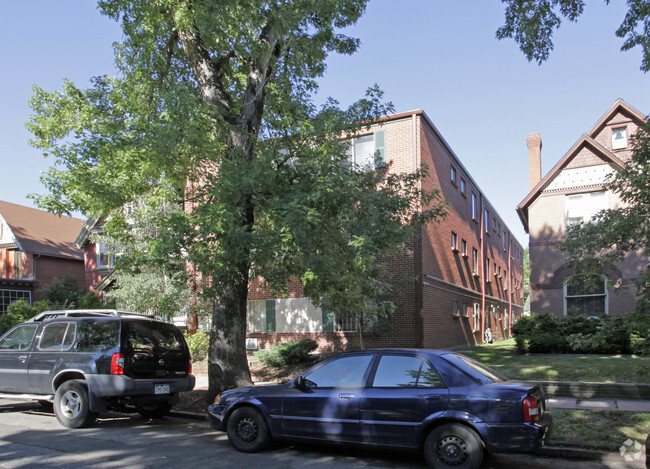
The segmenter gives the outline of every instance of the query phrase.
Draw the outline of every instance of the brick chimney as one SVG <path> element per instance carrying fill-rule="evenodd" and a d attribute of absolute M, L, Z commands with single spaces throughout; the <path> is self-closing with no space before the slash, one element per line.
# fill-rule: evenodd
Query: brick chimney
<path fill-rule="evenodd" d="M 541 150 L 542 146 L 541 135 L 538 133 L 533 133 L 528 135 L 527 140 L 527 144 L 529 151 L 529 164 L 530 186 L 531 191 L 541 180 Z"/>

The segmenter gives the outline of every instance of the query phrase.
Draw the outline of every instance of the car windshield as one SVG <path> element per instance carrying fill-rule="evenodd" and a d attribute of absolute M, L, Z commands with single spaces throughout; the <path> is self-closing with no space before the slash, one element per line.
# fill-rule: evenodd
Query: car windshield
<path fill-rule="evenodd" d="M 509 381 L 509 379 L 496 371 L 470 358 L 463 355 L 453 354 L 447 354 L 443 356 L 450 362 L 468 374 L 477 381 L 487 384 L 492 383 L 499 383 Z"/>

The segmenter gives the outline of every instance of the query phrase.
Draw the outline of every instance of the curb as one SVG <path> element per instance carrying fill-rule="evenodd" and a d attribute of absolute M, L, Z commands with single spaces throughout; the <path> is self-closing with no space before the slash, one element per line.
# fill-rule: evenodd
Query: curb
<path fill-rule="evenodd" d="M 208 417 L 207 413 L 203 413 L 184 411 L 179 411 L 171 410 L 168 415 L 171 417 L 183 418 L 185 419 L 200 420 L 207 421 Z"/>
<path fill-rule="evenodd" d="M 577 447 L 553 446 L 544 446 L 536 449 L 531 453 L 538 456 L 578 460 L 592 461 L 609 462 L 623 463 L 625 460 L 620 453 L 595 449 L 589 449 Z"/>

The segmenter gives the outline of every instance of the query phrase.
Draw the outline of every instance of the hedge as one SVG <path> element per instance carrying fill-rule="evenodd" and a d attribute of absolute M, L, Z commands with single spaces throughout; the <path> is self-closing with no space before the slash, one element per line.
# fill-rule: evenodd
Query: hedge
<path fill-rule="evenodd" d="M 589 317 L 583 315 L 559 317 L 549 313 L 521 317 L 512 327 L 512 331 L 518 350 L 523 353 L 583 353 L 606 354 L 627 354 L 650 355 L 650 315 L 643 313 L 631 313 L 620 315 Z"/>

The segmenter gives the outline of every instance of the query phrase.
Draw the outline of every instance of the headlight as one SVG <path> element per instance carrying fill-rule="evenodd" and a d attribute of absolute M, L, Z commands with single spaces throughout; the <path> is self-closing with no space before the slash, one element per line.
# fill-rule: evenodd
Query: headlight
<path fill-rule="evenodd" d="M 217 405 L 221 403 L 221 396 L 220 394 L 216 396 L 214 400 L 213 404 Z"/>

